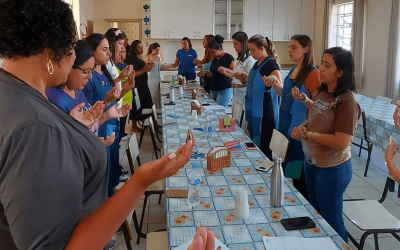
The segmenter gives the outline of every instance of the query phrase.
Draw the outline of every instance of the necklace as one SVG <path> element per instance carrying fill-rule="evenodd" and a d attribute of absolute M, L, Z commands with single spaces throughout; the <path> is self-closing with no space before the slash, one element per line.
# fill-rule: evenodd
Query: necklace
<path fill-rule="evenodd" d="M 5 70 L 2 68 L 0 68 L 0 72 L 1 72 L 6 75 L 23 84 L 33 89 L 37 92 L 44 98 L 48 101 L 48 98 L 46 97 L 36 89 L 34 88 L 30 85 L 21 79 L 15 76 L 9 72 Z"/>

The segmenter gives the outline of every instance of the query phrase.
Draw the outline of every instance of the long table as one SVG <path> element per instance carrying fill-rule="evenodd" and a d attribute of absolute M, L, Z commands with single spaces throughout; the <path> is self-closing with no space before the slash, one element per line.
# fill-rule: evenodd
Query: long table
<path fill-rule="evenodd" d="M 330 237 L 335 243 L 338 249 L 351 249 L 332 228 L 286 178 L 284 188 L 285 201 L 282 207 L 274 207 L 270 205 L 270 193 L 271 173 L 260 173 L 254 168 L 267 158 L 260 150 L 247 150 L 242 143 L 239 151 L 232 151 L 232 166 L 216 171 L 208 171 L 206 159 L 191 159 L 189 163 L 174 175 L 166 180 L 166 189 L 188 189 L 187 175 L 193 163 L 198 163 L 202 178 L 201 182 L 200 203 L 192 211 L 188 205 L 186 199 L 167 198 L 167 220 L 170 250 L 192 239 L 195 235 L 197 227 L 201 225 L 212 230 L 217 238 L 227 245 L 229 249 L 250 249 L 265 250 L 262 240 L 262 236 L 275 237 L 291 236 L 304 238 L 315 237 Z M 177 125 L 173 125 L 163 128 L 163 148 L 166 153 L 175 152 L 180 146 L 186 142 L 187 130 L 191 129 L 196 140 L 197 152 L 206 154 L 214 146 L 221 146 L 224 142 L 236 139 L 246 142 L 251 141 L 237 125 L 235 132 L 218 132 L 219 117 L 227 117 L 225 110 L 213 110 L 205 111 L 195 120 L 191 119 L 190 105 L 192 100 L 190 90 L 185 91 L 183 96 L 179 96 L 178 89 L 175 89 L 175 105 L 171 106 L 163 105 L 171 100 L 162 95 L 162 123 L 177 122 Z M 235 219 L 234 208 L 237 186 L 243 185 L 247 189 L 250 211 L 250 217 L 245 220 Z M 317 228 L 291 231 L 286 231 L 280 223 L 280 219 L 298 217 L 309 216 L 316 224 Z M 192 129 L 198 127 L 203 127 L 207 116 L 210 120 L 213 126 L 212 138 L 202 138 L 202 132 Z M 170 83 L 161 83 L 161 94 L 170 93 Z M 198 99 L 202 103 L 216 104 L 214 100 L 206 96 Z M 189 83 L 184 89 L 192 89 L 196 87 L 195 83 Z M 180 117 L 175 119 L 167 115 L 175 115 Z"/>

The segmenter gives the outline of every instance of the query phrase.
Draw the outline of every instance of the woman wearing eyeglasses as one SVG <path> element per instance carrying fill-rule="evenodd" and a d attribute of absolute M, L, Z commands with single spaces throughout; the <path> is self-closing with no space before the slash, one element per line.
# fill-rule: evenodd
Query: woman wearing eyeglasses
<path fill-rule="evenodd" d="M 56 87 L 50 87 L 46 88 L 46 94 L 49 100 L 68 114 L 71 114 L 72 110 L 79 105 L 79 112 L 83 112 L 87 111 L 92 107 L 83 93 L 82 90 L 87 84 L 88 80 L 92 78 L 92 74 L 94 70 L 95 60 L 93 51 L 89 44 L 83 41 L 78 41 L 74 49 L 75 49 L 76 58 L 65 84 L 62 84 Z M 97 132 L 99 125 L 101 125 L 109 119 L 115 118 L 119 118 L 127 114 L 130 109 L 130 105 L 124 105 L 121 109 L 117 109 L 116 105 L 113 105 L 102 115 L 98 122 L 95 122 L 88 127 L 93 133 Z M 116 134 L 102 139 L 106 139 L 103 143 L 107 146 L 112 145 Z M 131 81 L 126 83 L 133 85 L 133 77 Z"/>

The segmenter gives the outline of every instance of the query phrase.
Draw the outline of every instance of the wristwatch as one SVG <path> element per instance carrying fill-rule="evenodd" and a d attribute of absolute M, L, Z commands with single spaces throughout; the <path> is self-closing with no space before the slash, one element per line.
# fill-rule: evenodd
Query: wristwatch
<path fill-rule="evenodd" d="M 307 96 L 303 99 L 300 99 L 300 102 L 304 103 L 304 104 L 308 102 L 309 98 Z"/>
<path fill-rule="evenodd" d="M 310 139 L 311 134 L 315 133 L 312 131 L 307 131 L 307 137 L 309 141 L 313 141 Z"/>

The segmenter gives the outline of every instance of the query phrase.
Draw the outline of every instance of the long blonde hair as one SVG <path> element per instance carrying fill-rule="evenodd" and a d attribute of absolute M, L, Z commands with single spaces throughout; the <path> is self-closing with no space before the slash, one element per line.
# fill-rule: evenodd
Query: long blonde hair
<path fill-rule="evenodd" d="M 262 35 L 258 34 L 253 36 L 249 39 L 248 43 L 253 43 L 258 48 L 264 47 L 266 50 L 269 56 L 270 56 L 275 60 L 279 67 L 281 67 L 280 62 L 278 61 L 280 61 L 273 43 L 268 37 L 263 37 Z"/>

